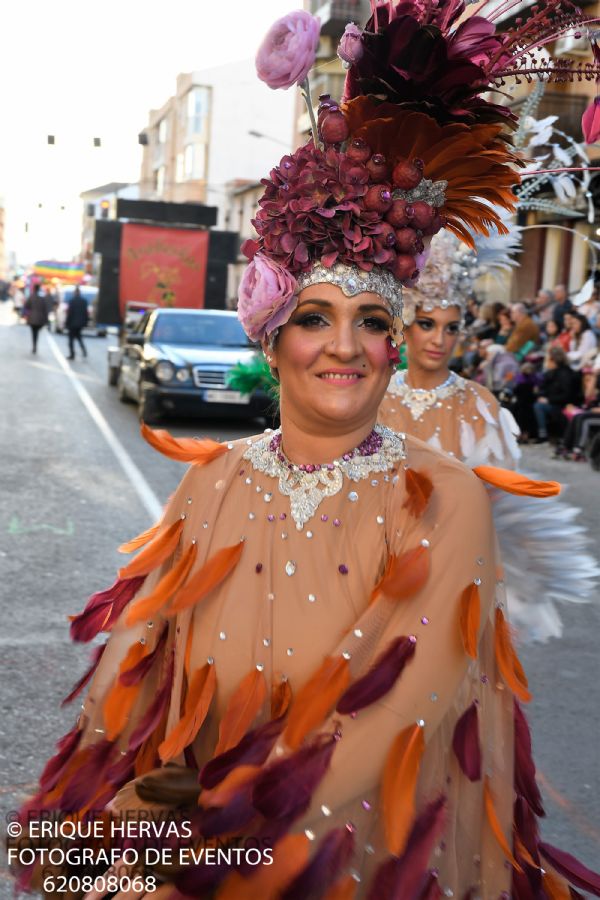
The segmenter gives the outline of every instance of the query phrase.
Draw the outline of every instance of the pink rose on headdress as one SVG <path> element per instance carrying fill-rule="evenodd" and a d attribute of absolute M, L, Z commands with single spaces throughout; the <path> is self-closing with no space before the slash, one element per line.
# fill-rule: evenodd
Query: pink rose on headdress
<path fill-rule="evenodd" d="M 600 136 L 600 97 L 596 97 L 586 109 L 582 117 L 582 128 L 584 139 L 586 144 L 592 144 L 596 142 Z"/>
<path fill-rule="evenodd" d="M 352 23 L 346 25 L 344 34 L 340 40 L 337 50 L 337 55 L 342 61 L 351 65 L 360 61 L 364 52 L 362 41 L 362 30 Z"/>
<path fill-rule="evenodd" d="M 287 322 L 297 303 L 296 291 L 297 283 L 293 275 L 285 268 L 259 251 L 247 267 L 241 281 L 238 294 L 238 317 L 246 333 L 252 341 L 258 341 L 271 332 Z"/>
<path fill-rule="evenodd" d="M 271 27 L 258 50 L 256 58 L 256 66 L 258 77 L 273 89 L 281 88 L 285 89 L 303 82 L 314 63 L 319 40 L 320 28 L 319 20 L 304 10 L 296 10 L 276 21 Z"/>

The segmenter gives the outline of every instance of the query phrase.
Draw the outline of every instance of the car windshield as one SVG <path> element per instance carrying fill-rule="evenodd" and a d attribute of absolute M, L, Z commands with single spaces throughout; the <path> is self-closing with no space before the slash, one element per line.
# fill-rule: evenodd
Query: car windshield
<path fill-rule="evenodd" d="M 210 345 L 238 347 L 249 345 L 249 341 L 236 317 L 209 315 L 169 314 L 167 315 L 158 315 L 155 321 L 151 337 L 152 341 L 166 343 L 192 345 Z"/>

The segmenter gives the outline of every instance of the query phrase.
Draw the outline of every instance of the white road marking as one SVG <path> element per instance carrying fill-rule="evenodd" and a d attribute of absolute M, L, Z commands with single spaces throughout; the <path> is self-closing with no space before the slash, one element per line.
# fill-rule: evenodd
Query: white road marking
<path fill-rule="evenodd" d="M 52 352 L 58 363 L 70 380 L 80 400 L 106 441 L 145 508 L 154 521 L 162 516 L 163 506 L 153 491 L 149 484 L 120 441 L 95 402 L 76 374 L 70 367 L 52 335 L 49 332 L 46 336 Z"/>

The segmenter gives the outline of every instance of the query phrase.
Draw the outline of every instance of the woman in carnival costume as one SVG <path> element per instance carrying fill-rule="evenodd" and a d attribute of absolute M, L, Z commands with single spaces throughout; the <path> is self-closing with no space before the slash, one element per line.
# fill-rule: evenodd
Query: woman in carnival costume
<path fill-rule="evenodd" d="M 402 284 L 415 279 L 422 237 L 446 224 L 461 232 L 494 223 L 488 200 L 511 206 L 512 156 L 503 132 L 512 116 L 479 96 L 517 64 L 528 31 L 496 36 L 493 24 L 479 15 L 457 26 L 463 4 L 377 6 L 365 31 L 342 45 L 351 62 L 344 108 L 325 100 L 314 139 L 271 171 L 256 221 L 259 240 L 245 248 L 252 259 L 240 288 L 239 315 L 250 337 L 261 341 L 280 385 L 281 430 L 227 445 L 143 430 L 148 441 L 166 456 L 192 464 L 157 525 L 121 548 L 140 551 L 70 625 L 74 639 L 87 642 L 102 630 L 112 633 L 70 699 L 92 678 L 82 714 L 42 773 L 38 794 L 22 812 L 48 810 L 66 816 L 104 807 L 106 817 L 137 809 L 170 812 L 190 822 L 194 849 L 211 841 L 272 848 L 272 864 L 253 865 L 244 854 L 232 863 L 156 866 L 157 898 L 405 900 L 438 897 L 563 897 L 570 884 L 600 894 L 600 878 L 571 856 L 541 841 L 536 818 L 543 814 L 522 706 L 531 697 L 505 621 L 489 501 L 482 480 L 461 464 L 418 441 L 376 425 L 378 407 L 388 385 L 400 330 Z M 259 74 L 279 88 L 303 82 L 317 50 L 318 22 L 300 11 L 277 22 L 258 55 Z M 555 487 L 488 467 L 479 475 L 516 492 L 553 493 Z M 22 883 L 40 880 L 34 871 L 22 873 Z"/>
<path fill-rule="evenodd" d="M 433 238 L 430 255 L 417 286 L 404 292 L 403 303 L 404 338 L 407 350 L 407 369 L 395 371 L 379 411 L 379 421 L 395 430 L 407 432 L 473 467 L 487 465 L 518 469 L 521 453 L 516 439 L 520 431 L 510 411 L 502 407 L 489 389 L 452 371 L 448 368 L 463 327 L 467 299 L 471 286 L 470 270 L 478 258 L 463 253 L 451 235 L 441 234 Z M 536 500 L 494 491 L 492 495 L 495 526 L 499 537 L 509 599 L 510 618 L 523 641 L 542 641 L 562 635 L 562 624 L 556 605 L 564 602 L 586 602 L 594 596 L 599 568 L 586 549 L 589 543 L 583 527 L 576 524 L 577 509 L 556 498 Z M 486 238 L 475 242 L 490 271 L 494 268 L 494 251 L 486 249 Z M 496 235 L 489 243 L 498 245 L 497 262 L 503 265 L 504 255 Z"/>

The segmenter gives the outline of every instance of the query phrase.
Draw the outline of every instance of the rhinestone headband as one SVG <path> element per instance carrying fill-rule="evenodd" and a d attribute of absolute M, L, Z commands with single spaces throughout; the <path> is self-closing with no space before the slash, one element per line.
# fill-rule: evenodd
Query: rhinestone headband
<path fill-rule="evenodd" d="M 298 287 L 298 292 L 307 287 L 315 284 L 330 283 L 339 287 L 347 297 L 352 297 L 364 292 L 369 292 L 377 294 L 387 302 L 394 317 L 402 317 L 402 285 L 390 272 L 376 266 L 369 272 L 362 270 L 357 266 L 338 263 L 330 268 L 325 267 L 320 263 L 315 263 L 309 272 L 300 274 L 297 279 Z"/>

